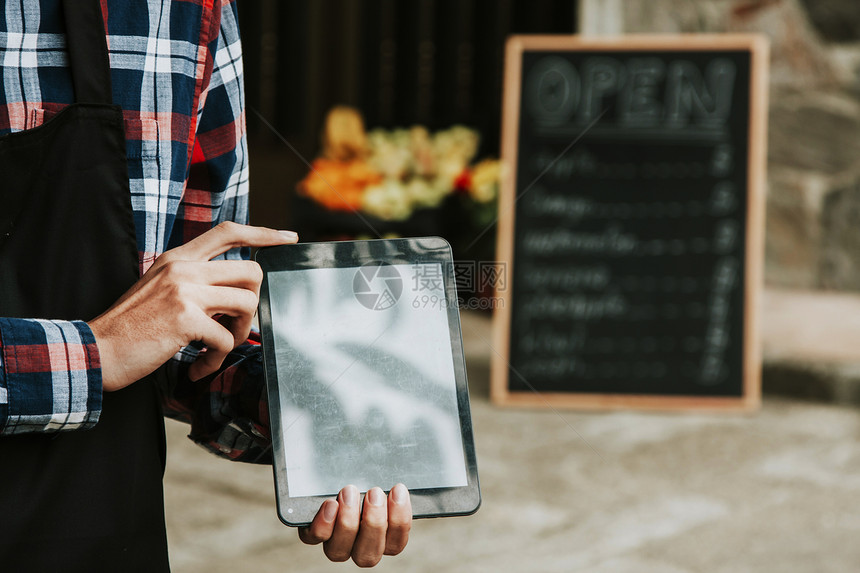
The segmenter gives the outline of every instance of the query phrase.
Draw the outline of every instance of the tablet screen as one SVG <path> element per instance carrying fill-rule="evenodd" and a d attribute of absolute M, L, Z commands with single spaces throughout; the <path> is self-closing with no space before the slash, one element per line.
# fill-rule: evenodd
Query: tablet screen
<path fill-rule="evenodd" d="M 440 263 L 392 264 L 373 263 L 357 267 L 303 269 L 268 273 L 268 277 L 281 414 L 280 425 L 285 450 L 287 483 L 291 497 L 332 495 L 351 482 L 363 492 L 376 485 L 387 489 L 400 482 L 412 489 L 458 487 L 467 485 L 467 471 L 463 445 L 445 292 Z"/>

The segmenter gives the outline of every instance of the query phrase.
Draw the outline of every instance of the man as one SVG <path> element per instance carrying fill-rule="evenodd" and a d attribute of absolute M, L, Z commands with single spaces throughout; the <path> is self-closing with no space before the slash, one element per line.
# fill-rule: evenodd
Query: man
<path fill-rule="evenodd" d="M 192 439 L 220 456 L 242 461 L 268 462 L 268 428 L 259 347 L 247 342 L 262 277 L 258 266 L 243 259 L 250 247 L 296 242 L 295 233 L 243 226 L 247 219 L 247 162 L 241 56 L 235 7 L 229 0 L 122 2 L 118 0 L 43 0 L 39 2 L 8 2 L 0 22 L 0 56 L 3 62 L 0 101 L 0 318 L 0 396 L 0 561 L 7 570 L 168 570 L 161 484 L 164 460 L 163 413 L 190 422 Z M 398 554 L 407 542 L 412 513 L 407 490 L 397 485 L 387 497 L 375 487 L 361 508 L 358 491 L 349 486 L 323 505 L 312 524 L 299 532 L 304 543 L 322 543 L 329 559 L 373 566 L 385 554 Z"/>

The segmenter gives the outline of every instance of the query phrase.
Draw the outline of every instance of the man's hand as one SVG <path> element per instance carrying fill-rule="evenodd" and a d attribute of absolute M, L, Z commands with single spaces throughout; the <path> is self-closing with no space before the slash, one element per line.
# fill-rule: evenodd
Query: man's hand
<path fill-rule="evenodd" d="M 328 500 L 324 502 L 311 524 L 299 530 L 299 537 L 304 543 L 312 545 L 322 543 L 325 555 L 332 561 L 341 562 L 351 558 L 359 567 L 371 567 L 379 563 L 383 555 L 398 555 L 407 544 L 412 521 L 412 509 L 408 490 L 404 485 L 399 484 L 393 487 L 387 499 L 383 491 L 377 487 L 367 491 L 362 509 L 360 505 L 360 496 L 356 486 L 348 486 L 341 490 L 336 500 Z"/>
<path fill-rule="evenodd" d="M 104 391 L 118 390 L 151 373 L 168 360 L 179 350 L 193 341 L 202 341 L 207 348 L 188 370 L 191 380 L 197 380 L 218 370 L 228 353 L 247 339 L 257 307 L 262 275 L 259 265 L 251 261 L 210 261 L 215 257 L 235 247 L 258 247 L 295 243 L 298 237 L 295 233 L 229 223 L 223 223 L 199 237 L 161 255 L 143 277 L 106 312 L 89 322 L 99 348 Z"/>

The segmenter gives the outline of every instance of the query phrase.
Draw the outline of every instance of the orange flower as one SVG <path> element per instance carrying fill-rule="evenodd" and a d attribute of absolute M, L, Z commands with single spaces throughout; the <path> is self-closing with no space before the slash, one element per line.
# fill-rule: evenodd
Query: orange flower
<path fill-rule="evenodd" d="M 320 158 L 313 161 L 311 173 L 297 185 L 298 192 L 312 199 L 331 210 L 360 210 L 364 193 L 368 186 L 375 185 L 382 181 L 382 176 L 361 159 L 355 159 L 348 161 Z"/>

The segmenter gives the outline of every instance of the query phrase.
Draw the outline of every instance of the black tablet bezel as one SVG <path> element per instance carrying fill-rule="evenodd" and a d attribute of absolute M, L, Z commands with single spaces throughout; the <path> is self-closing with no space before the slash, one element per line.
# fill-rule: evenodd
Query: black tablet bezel
<path fill-rule="evenodd" d="M 451 249 L 447 241 L 438 237 L 329 242 L 325 243 L 303 243 L 259 249 L 255 257 L 264 274 L 260 295 L 259 316 L 269 408 L 278 517 L 288 526 L 300 526 L 309 524 L 323 502 L 336 496 L 290 497 L 286 477 L 285 449 L 281 433 L 280 396 L 271 321 L 271 308 L 268 276 L 270 272 L 325 268 L 352 268 L 376 261 L 394 264 L 440 263 L 443 269 L 443 279 L 461 430 L 465 459 L 467 486 L 410 490 L 414 518 L 468 515 L 477 511 L 481 502 L 471 418 L 468 388 Z"/>

